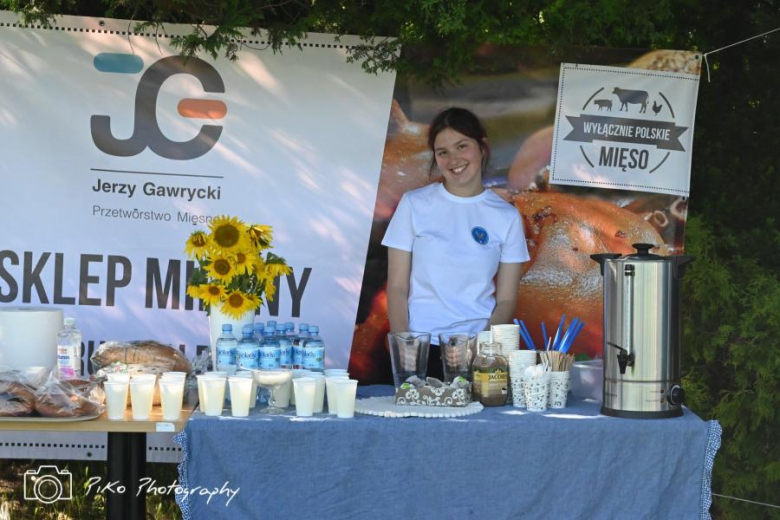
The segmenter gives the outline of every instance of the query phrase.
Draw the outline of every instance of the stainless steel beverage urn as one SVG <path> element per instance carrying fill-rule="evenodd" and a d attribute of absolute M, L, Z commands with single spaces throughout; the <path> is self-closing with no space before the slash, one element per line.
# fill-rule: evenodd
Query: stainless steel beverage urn
<path fill-rule="evenodd" d="M 659 256 L 649 252 L 653 244 L 633 244 L 638 253 L 624 256 L 611 253 L 590 255 L 600 266 L 603 279 L 604 339 L 603 353 L 604 371 L 602 414 L 615 417 L 638 418 L 668 418 L 682 415 L 683 390 L 680 379 L 681 318 L 680 309 L 681 284 L 685 268 L 694 258 L 687 256 Z"/>

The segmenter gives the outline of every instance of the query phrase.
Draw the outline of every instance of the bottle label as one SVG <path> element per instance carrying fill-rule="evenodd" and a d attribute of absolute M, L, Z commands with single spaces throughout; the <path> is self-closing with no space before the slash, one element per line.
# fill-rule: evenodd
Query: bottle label
<path fill-rule="evenodd" d="M 273 368 L 279 368 L 281 359 L 280 347 L 260 347 L 259 360 L 260 368 L 266 369 Z"/>
<path fill-rule="evenodd" d="M 293 364 L 295 366 L 303 366 L 303 348 L 299 344 L 295 343 L 292 348 Z"/>
<path fill-rule="evenodd" d="M 287 366 L 292 365 L 293 361 L 292 346 L 291 342 L 280 346 L 280 364 L 283 366 Z"/>
<path fill-rule="evenodd" d="M 234 365 L 236 364 L 236 348 L 224 347 L 217 346 L 217 366 Z"/>
<path fill-rule="evenodd" d="M 508 373 L 503 370 L 495 370 L 490 372 L 474 371 L 474 389 L 476 394 L 484 398 L 507 395 L 508 379 Z"/>
<path fill-rule="evenodd" d="M 259 349 L 247 349 L 241 350 L 240 348 L 237 352 L 237 364 L 240 368 L 249 369 L 257 369 L 259 366 Z"/>
<path fill-rule="evenodd" d="M 309 369 L 324 369 L 324 347 L 312 347 L 310 348 L 305 348 L 303 354 L 303 367 Z"/>
<path fill-rule="evenodd" d="M 75 378 L 81 376 L 81 359 L 79 355 L 80 348 L 74 346 L 57 346 L 57 364 L 59 373 L 62 378 L 69 379 Z"/>

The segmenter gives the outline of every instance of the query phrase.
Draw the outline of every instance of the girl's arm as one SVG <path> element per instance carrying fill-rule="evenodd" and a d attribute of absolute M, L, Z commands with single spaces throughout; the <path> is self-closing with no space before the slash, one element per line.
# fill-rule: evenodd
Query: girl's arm
<path fill-rule="evenodd" d="M 411 268 L 411 252 L 388 247 L 388 281 L 387 286 L 388 314 L 391 332 L 404 332 L 409 330 L 408 302 Z"/>
<path fill-rule="evenodd" d="M 522 263 L 500 263 L 497 275 L 496 306 L 491 316 L 489 325 L 510 323 L 516 307 L 519 283 Z"/>

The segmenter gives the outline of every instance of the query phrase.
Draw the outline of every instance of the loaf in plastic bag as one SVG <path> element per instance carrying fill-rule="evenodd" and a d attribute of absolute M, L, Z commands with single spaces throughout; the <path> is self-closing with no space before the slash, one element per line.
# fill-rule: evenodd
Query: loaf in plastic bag
<path fill-rule="evenodd" d="M 95 351 L 91 357 L 93 372 L 97 372 L 101 369 L 110 365 L 122 364 L 126 365 L 171 367 L 164 371 L 178 371 L 190 373 L 192 368 L 190 362 L 181 351 L 171 346 L 162 344 L 152 340 L 123 342 L 111 341 L 104 343 Z"/>
<path fill-rule="evenodd" d="M 58 418 L 96 416 L 101 414 L 105 409 L 103 403 L 105 396 L 98 382 L 77 379 L 65 380 L 59 380 L 53 372 L 47 380 L 35 393 L 35 409 L 41 416 Z"/>

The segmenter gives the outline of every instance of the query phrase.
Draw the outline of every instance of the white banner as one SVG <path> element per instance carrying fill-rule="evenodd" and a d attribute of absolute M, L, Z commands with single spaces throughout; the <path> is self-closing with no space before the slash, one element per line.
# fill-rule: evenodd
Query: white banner
<path fill-rule="evenodd" d="M 190 26 L 165 26 L 165 34 L 127 35 L 131 22 L 62 16 L 52 29 L 21 27 L 12 13 L 0 13 L 0 106 L 2 205 L 0 232 L 0 304 L 50 304 L 62 307 L 66 316 L 75 316 L 90 350 L 105 340 L 154 339 L 186 348 L 189 356 L 208 345 L 207 315 L 185 294 L 188 265 L 183 251 L 185 240 L 194 229 L 206 229 L 206 219 L 223 214 L 274 227 L 274 253 L 284 257 L 295 272 L 280 282 L 276 301 L 262 309 L 259 319 L 318 324 L 327 346 L 327 366 L 347 367 L 364 267 L 395 74 L 366 75 L 358 64 L 346 64 L 345 52 L 358 38 L 309 35 L 302 48 L 286 47 L 275 55 L 261 36 L 248 36 L 236 62 L 206 57 L 183 60 L 169 44 L 169 35 L 189 33 Z"/>
<path fill-rule="evenodd" d="M 688 196 L 689 192 L 694 122 L 699 80 L 698 75 L 639 69 L 571 64 L 561 64 L 555 124 L 550 183 L 558 184 L 641 191 Z"/>

